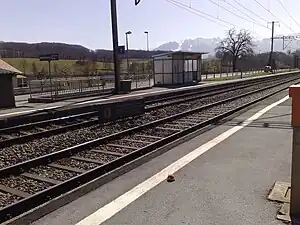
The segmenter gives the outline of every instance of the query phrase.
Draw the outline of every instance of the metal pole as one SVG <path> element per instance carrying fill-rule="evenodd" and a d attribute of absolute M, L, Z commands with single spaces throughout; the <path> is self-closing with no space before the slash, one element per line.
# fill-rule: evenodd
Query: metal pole
<path fill-rule="evenodd" d="M 50 65 L 51 61 L 49 59 L 48 64 L 48 70 L 50 82 L 50 87 L 51 99 L 52 97 L 52 83 L 51 68 L 51 63 Z"/>
<path fill-rule="evenodd" d="M 151 85 L 151 79 L 150 72 L 149 68 L 151 68 L 149 66 L 150 62 L 149 47 L 149 32 L 147 31 L 143 32 L 146 34 L 147 50 L 148 54 L 147 52 L 149 58 L 148 59 L 148 69 L 147 67 L 148 71 L 149 83 L 149 88 Z"/>
<path fill-rule="evenodd" d="M 115 80 L 115 92 L 117 95 L 120 91 L 120 63 L 118 51 L 118 34 L 117 17 L 117 13 L 116 0 L 111 0 L 111 16 L 112 28 L 113 44 L 114 62 Z"/>
<path fill-rule="evenodd" d="M 147 38 L 147 51 L 149 51 L 149 32 L 146 32 Z"/>
<path fill-rule="evenodd" d="M 274 38 L 274 21 L 272 21 L 272 29 L 271 44 L 271 49 L 269 57 L 269 64 L 271 67 L 272 69 L 272 56 L 273 52 Z"/>
<path fill-rule="evenodd" d="M 290 214 L 292 225 L 299 225 L 300 223 L 300 186 L 300 176 L 299 172 L 300 166 L 300 148 L 299 141 L 300 127 L 299 106 L 298 108 L 300 98 L 299 97 L 300 85 L 293 85 L 289 87 L 289 95 L 292 99 L 292 113 L 291 120 L 293 128 L 292 152 L 292 156 L 291 177 L 291 189 L 290 210 Z"/>
<path fill-rule="evenodd" d="M 127 74 L 129 78 L 129 48 L 128 37 L 128 33 L 124 34 L 126 35 L 126 50 L 127 64 Z"/>

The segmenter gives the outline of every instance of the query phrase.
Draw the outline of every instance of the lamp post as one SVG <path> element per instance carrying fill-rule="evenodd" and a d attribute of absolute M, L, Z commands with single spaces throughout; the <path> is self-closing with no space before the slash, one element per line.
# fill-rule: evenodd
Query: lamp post
<path fill-rule="evenodd" d="M 149 32 L 147 31 L 143 32 L 146 34 L 147 40 L 147 51 L 149 51 Z"/>
<path fill-rule="evenodd" d="M 128 31 L 125 33 L 126 37 L 126 48 L 127 62 L 127 71 L 129 77 L 129 48 L 128 39 L 128 35 L 132 34 L 132 32 L 130 31 Z"/>
<path fill-rule="evenodd" d="M 151 85 L 151 80 L 150 69 L 150 65 L 149 67 L 150 63 L 150 58 L 149 49 L 150 51 L 149 46 L 149 33 L 148 31 L 144 31 L 144 32 L 146 35 L 147 46 L 148 58 L 149 56 L 148 61 L 147 68 L 148 72 L 149 82 L 149 88 Z"/>

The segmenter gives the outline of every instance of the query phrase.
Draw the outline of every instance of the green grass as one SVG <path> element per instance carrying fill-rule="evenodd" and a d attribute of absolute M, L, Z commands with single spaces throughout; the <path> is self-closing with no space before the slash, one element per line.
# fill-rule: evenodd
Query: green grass
<path fill-rule="evenodd" d="M 48 73 L 48 62 L 42 62 L 37 58 L 4 58 L 2 59 L 25 74 L 26 75 L 31 77 L 34 73 L 34 68 L 33 64 L 35 65 L 37 73 L 39 72 L 43 73 Z M 56 61 L 51 61 L 51 70 L 54 75 L 56 70 L 56 74 L 81 75 L 87 74 L 86 71 L 87 71 L 86 66 L 77 65 L 76 62 L 78 60 L 60 60 Z M 108 71 L 112 73 L 114 68 L 113 63 L 96 62 L 95 65 L 90 64 L 89 69 L 88 68 L 89 73 L 103 73 Z M 121 63 L 121 72 L 125 72 L 127 69 L 127 63 L 125 59 Z M 139 64 L 147 63 L 147 60 L 142 60 L 130 59 L 130 62 L 134 61 Z M 61 72 L 64 71 L 65 73 Z"/>
<path fill-rule="evenodd" d="M 47 73 L 48 71 L 48 62 L 42 62 L 37 58 L 4 58 L 2 59 L 25 74 L 28 75 L 33 75 L 34 73 L 34 68 L 33 64 L 35 64 L 37 72 L 43 72 Z M 78 65 L 76 64 L 76 60 L 57 60 L 59 61 L 55 61 L 51 62 L 51 71 L 54 72 L 56 66 L 56 70 L 59 74 L 60 71 L 65 71 L 70 74 L 79 73 L 85 69 L 85 66 Z M 105 67 L 103 62 L 97 62 L 95 66 L 98 71 L 104 71 Z M 111 63 L 110 67 L 111 69 L 113 65 Z"/>

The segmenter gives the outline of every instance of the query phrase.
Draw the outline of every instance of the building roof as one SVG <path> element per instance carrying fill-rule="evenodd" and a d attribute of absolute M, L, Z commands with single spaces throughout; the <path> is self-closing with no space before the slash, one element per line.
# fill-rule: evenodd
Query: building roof
<path fill-rule="evenodd" d="M 16 74 L 22 74 L 22 72 L 12 66 L 1 59 L 0 60 L 0 75 L 7 74 L 15 75 Z"/>
<path fill-rule="evenodd" d="M 187 59 L 194 59 L 198 58 L 204 54 L 208 54 L 208 52 L 200 52 L 184 51 L 171 51 L 173 52 L 164 53 L 156 55 L 151 56 L 154 58 L 161 57 L 171 57 L 177 55 L 182 55 Z"/>
<path fill-rule="evenodd" d="M 23 75 L 17 75 L 16 78 L 19 79 L 26 79 L 27 77 Z"/>

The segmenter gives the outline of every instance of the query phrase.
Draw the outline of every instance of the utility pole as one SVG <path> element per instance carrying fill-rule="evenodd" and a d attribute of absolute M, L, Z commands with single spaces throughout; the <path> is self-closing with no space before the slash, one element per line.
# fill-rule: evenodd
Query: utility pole
<path fill-rule="evenodd" d="M 118 32 L 117 17 L 117 13 L 116 0 L 111 0 L 111 18 L 112 28 L 113 46 L 114 65 L 115 79 L 115 92 L 117 95 L 120 91 L 120 62 L 118 48 L 119 50 L 118 41 Z"/>
<path fill-rule="evenodd" d="M 273 21 L 269 23 L 272 23 L 272 28 L 271 43 L 271 49 L 269 57 L 269 62 L 268 62 L 271 67 L 272 71 L 273 70 L 272 59 L 273 61 L 272 54 L 273 56 L 274 41 L 274 27 L 275 23 L 279 23 L 278 21 L 274 22 L 276 21 Z"/>
<path fill-rule="evenodd" d="M 274 37 L 274 21 L 272 21 L 272 29 L 271 44 L 271 49 L 269 57 L 269 64 L 271 67 L 272 69 L 272 57 L 273 51 Z"/>

